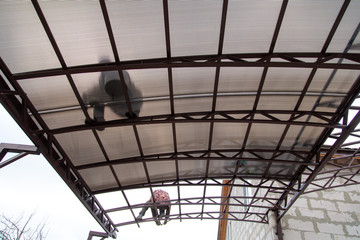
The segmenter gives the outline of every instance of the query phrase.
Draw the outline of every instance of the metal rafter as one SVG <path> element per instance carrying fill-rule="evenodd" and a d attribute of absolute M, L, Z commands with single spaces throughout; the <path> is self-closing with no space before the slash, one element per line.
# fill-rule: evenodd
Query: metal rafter
<path fill-rule="evenodd" d="M 338 114 L 327 112 L 305 111 L 271 110 L 241 110 L 239 111 L 191 112 L 187 113 L 155 115 L 147 117 L 139 117 L 135 119 L 122 119 L 96 123 L 90 123 L 81 125 L 48 130 L 53 134 L 67 133 L 92 129 L 96 129 L 100 127 L 105 127 L 107 128 L 114 127 L 151 124 L 174 123 L 203 122 L 215 122 L 238 123 L 254 123 L 290 125 L 296 125 L 329 128 L 344 128 L 347 126 L 337 123 L 333 118 Z M 305 121 L 301 119 L 305 116 L 313 117 L 313 121 Z M 38 134 L 44 134 L 43 130 L 35 132 Z"/>
<path fill-rule="evenodd" d="M 291 68 L 309 68 L 338 69 L 359 69 L 360 58 L 359 54 L 349 53 L 320 53 L 316 52 L 306 53 L 298 53 L 294 52 L 284 53 L 249 53 L 243 54 L 239 53 L 215 55 L 201 55 L 181 57 L 162 58 L 150 59 L 145 59 L 107 63 L 102 63 L 69 67 L 65 69 L 60 68 L 56 69 L 50 69 L 28 72 L 14 74 L 14 80 L 24 80 L 34 78 L 56 76 L 60 75 L 99 72 L 121 70 L 142 69 L 165 68 L 214 67 L 262 67 Z M 352 63 L 332 63 L 338 59 L 343 59 L 348 60 Z M 320 61 L 308 61 L 313 58 L 320 59 Z"/>

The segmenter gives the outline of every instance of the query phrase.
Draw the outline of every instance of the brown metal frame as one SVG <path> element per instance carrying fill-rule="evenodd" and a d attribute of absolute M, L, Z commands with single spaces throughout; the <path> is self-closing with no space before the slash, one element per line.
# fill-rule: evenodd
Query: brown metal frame
<path fill-rule="evenodd" d="M 341 118 L 347 119 L 348 110 L 360 91 L 360 77 L 335 113 L 313 111 L 300 111 L 299 108 L 318 69 L 333 69 L 334 73 L 339 69 L 360 69 L 360 54 L 347 53 L 359 31 L 358 27 L 343 53 L 328 53 L 327 49 L 351 0 L 344 0 L 343 5 L 320 52 L 304 53 L 276 53 L 274 50 L 289 0 L 283 0 L 269 50 L 265 53 L 244 53 L 222 54 L 227 15 L 228 1 L 223 1 L 222 14 L 217 55 L 211 55 L 172 57 L 168 4 L 167 0 L 163 0 L 163 5 L 166 47 L 166 57 L 162 58 L 127 61 L 120 60 L 105 0 L 99 0 L 114 57 L 114 62 L 71 67 L 67 66 L 40 6 L 37 0 L 32 0 L 34 8 L 61 65 L 60 69 L 48 69 L 14 74 L 7 67 L 5 62 L 0 58 L 0 68 L 3 74 L 0 78 L 0 101 L 34 143 L 87 209 L 103 228 L 109 236 L 114 236 L 118 226 L 136 223 L 139 227 L 139 222 L 135 217 L 134 210 L 145 204 L 130 204 L 126 194 L 127 189 L 150 188 L 176 186 L 179 198 L 171 200 L 171 205 L 178 206 L 180 213 L 169 216 L 171 220 L 194 219 L 221 219 L 268 223 L 268 211 L 276 211 L 278 222 L 300 195 L 309 192 L 360 183 L 355 178 L 360 173 L 360 166 L 358 158 L 359 150 L 343 150 L 345 141 L 349 135 L 358 137 L 355 128 L 360 121 L 360 112 L 351 122 L 345 121 L 339 123 Z M 122 70 L 164 68 L 168 69 L 170 114 L 110 121 L 55 129 L 49 129 L 18 83 L 33 78 L 65 75 L 87 120 L 91 119 L 72 78 L 72 74 L 81 73 L 110 71 L 117 70 L 123 85 L 125 98 L 129 112 L 132 113 L 130 100 L 127 93 Z M 216 67 L 211 112 L 175 113 L 172 68 Z M 263 67 L 262 75 L 252 110 L 248 111 L 216 111 L 216 105 L 220 72 L 222 67 Z M 309 68 L 311 72 L 302 92 L 292 93 L 299 97 L 294 111 L 262 110 L 257 109 L 260 96 L 263 92 L 263 87 L 269 67 L 280 68 Z M 91 130 L 105 156 L 106 162 L 77 166 L 73 166 L 70 159 L 55 138 L 55 134 L 85 130 Z M 110 160 L 96 130 L 99 126 L 108 128 L 128 125 L 133 127 L 140 155 L 133 158 Z M 137 125 L 167 123 L 172 125 L 174 152 L 151 155 L 144 154 L 137 129 Z M 176 123 L 184 122 L 210 122 L 208 150 L 179 152 L 177 148 Z M 212 149 L 214 122 L 235 122 L 248 124 L 242 147 L 238 149 Z M 250 131 L 254 123 L 282 124 L 286 127 L 275 150 L 255 149 L 248 150 L 246 146 Z M 297 151 L 293 149 L 285 151 L 279 149 L 289 129 L 293 125 L 321 127 L 325 130 L 309 152 Z M 91 191 L 79 173 L 80 170 L 94 168 L 108 165 L 117 183 L 117 187 L 99 191 Z M 143 163 L 148 183 L 124 186 L 117 177 L 113 165 L 137 161 Z M 174 161 L 176 168 L 176 177 L 164 181 L 152 181 L 146 168 L 149 161 Z M 207 160 L 206 171 L 204 177 L 185 178 L 179 175 L 179 161 L 190 160 Z M 113 191 L 121 191 L 128 206 L 105 210 L 100 204 L 95 195 Z M 212 160 L 236 160 L 237 164 L 228 175 L 209 176 L 209 165 Z M 280 177 L 269 174 L 272 164 L 279 162 L 297 167 L 295 175 Z M 239 172 L 242 160 L 268 164 L 262 173 L 251 175 Z M 181 186 L 204 186 L 203 198 L 181 198 L 180 193 Z M 114 223 L 109 216 L 113 211 L 131 211 L 134 221 Z M 230 188 L 226 196 L 207 197 L 207 186 L 225 186 Z M 254 195 L 245 197 L 233 196 L 232 190 L 237 187 L 255 188 Z M 202 205 L 202 211 L 185 213 L 180 206 L 188 204 Z M 204 205 L 219 205 L 219 212 L 205 212 Z M 231 212 L 229 206 L 235 205 L 247 207 L 245 212 Z M 337 140 L 330 148 L 324 148 L 323 144 L 329 136 Z M 281 156 L 286 153 L 295 156 L 302 161 L 282 160 Z M 337 178 L 345 179 L 345 183 L 340 185 L 334 183 Z M 260 155 L 266 151 L 273 155 L 269 158 L 265 158 Z M 330 135 L 335 128 L 341 131 L 341 135 Z M 279 114 L 287 117 L 287 121 L 278 119 Z M 320 119 L 322 123 L 310 121 L 310 118 Z M 265 192 L 265 197 L 259 197 L 260 189 Z M 279 197 L 275 199 L 269 196 L 275 192 Z M 226 179 L 231 180 L 225 183 L 218 179 Z M 248 199 L 249 203 L 245 205 L 244 198 Z M 253 157 L 245 158 L 245 153 Z M 307 120 L 298 120 L 305 116 Z M 144 218 L 144 222 L 153 220 Z M 309 57 L 317 60 L 308 61 Z M 332 166 L 330 170 L 325 166 Z"/>
<path fill-rule="evenodd" d="M 30 145 L 16 144 L 4 143 L 0 143 L 0 169 L 24 157 L 30 154 L 37 155 L 41 154 L 40 153 L 37 147 Z M 8 159 L 3 161 L 3 160 L 7 153 L 18 153 L 17 155 Z"/>

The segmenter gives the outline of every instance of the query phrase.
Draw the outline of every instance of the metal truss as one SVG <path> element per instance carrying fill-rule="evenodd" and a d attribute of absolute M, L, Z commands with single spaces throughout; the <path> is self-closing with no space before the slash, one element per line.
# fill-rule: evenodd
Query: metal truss
<path fill-rule="evenodd" d="M 43 70 L 23 73 L 14 74 L 14 80 L 24 80 L 34 78 L 76 74 L 82 73 L 99 72 L 119 70 L 148 69 L 163 68 L 178 68 L 201 67 L 253 67 L 300 68 L 347 69 L 357 69 L 360 62 L 360 58 L 358 54 L 346 53 L 295 53 L 265 53 L 243 54 L 233 54 L 207 55 L 163 58 L 138 60 L 132 61 L 124 61 L 113 63 L 87 65 L 47 70 Z M 340 59 L 348 60 L 352 63 L 344 62 L 333 63 Z M 310 57 L 318 60 L 312 62 L 308 62 Z"/>
<path fill-rule="evenodd" d="M 359 142 L 359 138 L 357 126 L 360 122 L 360 108 L 356 108 L 351 109 L 357 112 L 353 119 L 349 122 L 347 127 L 340 132 L 333 133 L 329 136 L 336 140 L 331 147 L 324 153 L 318 152 L 317 156 L 314 160 L 320 164 L 313 168 L 307 167 L 302 173 L 297 180 L 298 187 L 298 191 L 290 195 L 287 194 L 283 200 L 278 202 L 278 207 L 282 206 L 285 210 L 279 212 L 279 219 L 283 216 L 294 203 L 301 195 L 306 193 L 338 187 L 352 185 L 360 183 L 356 177 L 359 175 L 360 169 L 358 156 L 359 148 L 353 149 L 343 149 L 350 146 L 356 146 Z M 355 137 L 355 140 L 350 139 L 350 137 Z M 348 118 L 344 118 L 346 122 Z"/>
<path fill-rule="evenodd" d="M 45 124 L 35 108 L 27 97 L 26 94 L 20 91 L 13 90 L 13 88 L 20 89 L 19 85 L 13 80 L 11 73 L 0 57 L 0 66 L 4 77 L 0 74 L 0 87 L 4 90 L 0 96 L 0 101 L 4 108 L 11 114 L 14 119 L 37 147 L 36 151 L 40 151 L 60 176 L 100 225 L 105 230 L 109 236 L 114 236 L 116 230 L 117 230 L 112 221 L 106 213 L 96 198 L 94 194 L 92 194 L 85 182 L 75 170 L 68 157 L 51 134 L 45 133 L 41 135 L 34 135 L 32 132 L 42 130 L 48 130 Z"/>
<path fill-rule="evenodd" d="M 37 147 L 30 145 L 13 144 L 5 143 L 0 143 L 0 169 L 24 157 L 30 154 L 32 154 L 39 155 L 40 153 Z M 6 160 L 2 161 L 4 157 L 5 157 L 7 153 L 18 153 L 17 155 Z"/>
<path fill-rule="evenodd" d="M 94 122 L 82 125 L 61 128 L 49 130 L 52 134 L 66 133 L 93 129 L 125 126 L 144 125 L 152 124 L 196 122 L 201 123 L 207 122 L 212 123 L 218 122 L 235 123 L 249 123 L 274 124 L 308 126 L 330 128 L 343 128 L 347 127 L 334 121 L 334 117 L 337 117 L 336 113 L 325 112 L 307 111 L 270 110 L 240 110 L 238 111 L 222 111 L 194 112 L 174 114 L 156 115 L 149 117 L 139 117 L 135 119 L 122 119 L 96 123 Z M 34 132 L 40 134 L 44 133 L 44 130 Z M 304 118 L 309 119 L 307 122 Z"/>

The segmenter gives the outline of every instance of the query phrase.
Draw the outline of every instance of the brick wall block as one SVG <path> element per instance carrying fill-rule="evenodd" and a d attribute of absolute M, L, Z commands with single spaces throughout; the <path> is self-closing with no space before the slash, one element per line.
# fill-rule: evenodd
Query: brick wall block
<path fill-rule="evenodd" d="M 300 209 L 299 207 L 299 209 L 301 216 L 306 217 L 320 219 L 324 219 L 325 217 L 324 210 L 310 210 L 306 208 L 302 208 Z"/>
<path fill-rule="evenodd" d="M 343 227 L 342 225 L 338 225 L 329 223 L 317 223 L 317 226 L 320 232 L 323 233 L 330 233 L 335 234 L 344 235 Z"/>
<path fill-rule="evenodd" d="M 319 209 L 323 209 L 327 210 L 336 211 L 338 210 L 335 203 L 330 201 L 324 200 L 315 200 L 311 199 L 310 201 L 310 205 L 312 208 Z"/>
<path fill-rule="evenodd" d="M 334 240 L 360 240 L 360 237 L 349 237 L 338 235 L 334 235 Z"/>
<path fill-rule="evenodd" d="M 360 204 L 348 203 L 338 202 L 337 204 L 340 211 L 341 212 L 342 212 L 359 213 L 360 215 Z"/>
<path fill-rule="evenodd" d="M 327 191 L 325 195 L 324 193 L 324 198 L 330 201 L 337 200 L 341 201 L 345 201 L 345 199 L 344 192 L 338 191 Z"/>
<path fill-rule="evenodd" d="M 359 202 L 360 204 L 360 193 L 349 193 L 349 195 L 350 199 L 354 202 Z"/>
<path fill-rule="evenodd" d="M 293 229 L 305 231 L 315 231 L 314 228 L 314 224 L 312 222 L 308 221 L 303 221 L 294 219 L 290 219 L 288 220 L 289 228 L 292 229 Z"/>
<path fill-rule="evenodd" d="M 351 226 L 347 225 L 346 228 L 347 231 L 349 235 L 354 236 L 360 236 L 360 226 Z"/>
<path fill-rule="evenodd" d="M 284 236 L 283 234 L 283 239 L 299 240 L 303 240 L 302 239 L 300 231 L 286 230 L 284 230 L 283 232 Z"/>
<path fill-rule="evenodd" d="M 304 208 L 308 207 L 308 200 L 307 198 L 303 196 L 303 197 L 297 199 L 294 204 L 292 208 L 290 208 L 290 210 L 294 207 L 306 207 Z"/>
<path fill-rule="evenodd" d="M 329 211 L 327 213 L 329 217 L 332 220 L 330 221 L 337 222 L 354 222 L 354 220 L 351 214 L 349 213 L 345 213 Z"/>
<path fill-rule="evenodd" d="M 305 240 L 329 240 L 331 239 L 331 235 L 330 234 L 320 233 L 309 232 L 305 232 L 304 235 Z"/>

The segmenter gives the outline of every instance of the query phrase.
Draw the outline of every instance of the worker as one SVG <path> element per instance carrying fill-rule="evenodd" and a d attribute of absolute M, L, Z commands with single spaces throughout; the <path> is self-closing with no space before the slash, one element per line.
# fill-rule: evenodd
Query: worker
<path fill-rule="evenodd" d="M 159 190 L 155 190 L 153 193 L 153 197 L 152 197 L 147 201 L 145 206 L 143 207 L 138 216 L 136 219 L 140 221 L 145 214 L 149 207 L 151 208 L 153 218 L 155 221 L 157 225 L 161 225 L 160 219 L 161 220 L 165 217 L 164 226 L 168 221 L 170 213 L 170 199 L 169 194 L 165 191 L 164 191 L 160 189 Z M 154 196 L 155 200 L 154 202 L 153 198 Z M 151 203 L 155 203 L 156 204 L 151 204 Z"/>

